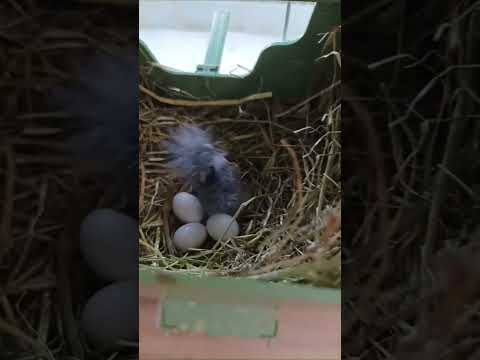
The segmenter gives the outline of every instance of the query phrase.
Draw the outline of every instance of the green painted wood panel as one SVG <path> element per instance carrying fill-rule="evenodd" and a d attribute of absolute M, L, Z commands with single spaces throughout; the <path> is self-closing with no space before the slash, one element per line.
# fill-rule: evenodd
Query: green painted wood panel
<path fill-rule="evenodd" d="M 231 298 L 250 300 L 276 300 L 303 301 L 314 302 L 324 304 L 341 304 L 341 291 L 337 289 L 319 288 L 306 285 L 300 285 L 283 282 L 277 283 L 256 280 L 243 278 L 229 277 L 214 277 L 206 276 L 202 277 L 185 275 L 172 273 L 172 275 L 164 275 L 163 270 L 141 266 L 139 274 L 140 286 L 146 286 L 158 284 L 162 282 L 169 284 L 169 293 L 173 294 L 178 298 L 188 298 L 190 294 L 212 294 L 216 293 L 221 294 L 228 294 Z"/>

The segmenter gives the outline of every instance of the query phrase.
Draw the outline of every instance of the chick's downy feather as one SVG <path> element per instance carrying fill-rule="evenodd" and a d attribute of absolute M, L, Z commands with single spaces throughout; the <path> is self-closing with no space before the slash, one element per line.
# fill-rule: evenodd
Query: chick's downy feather
<path fill-rule="evenodd" d="M 192 125 L 183 125 L 170 133 L 169 139 L 163 143 L 170 158 L 168 166 L 174 174 L 190 184 L 194 195 L 198 197 L 205 211 L 208 216 L 218 213 L 234 215 L 241 203 L 241 186 L 240 177 L 237 167 L 226 159 L 226 153 L 216 146 L 210 133 L 198 126 Z"/>
<path fill-rule="evenodd" d="M 71 80 L 51 90 L 49 99 L 51 106 L 70 115 L 64 127 L 68 136 L 67 151 L 76 170 L 105 184 L 105 189 L 126 198 L 132 214 L 137 215 L 138 199 L 138 69 L 135 52 L 124 51 L 118 55 L 109 55 L 97 52 L 78 60 L 71 70 L 72 76 Z"/>

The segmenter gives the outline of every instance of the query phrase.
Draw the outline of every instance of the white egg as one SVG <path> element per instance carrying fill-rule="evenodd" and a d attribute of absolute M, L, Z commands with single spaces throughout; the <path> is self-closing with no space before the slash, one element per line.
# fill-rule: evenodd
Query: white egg
<path fill-rule="evenodd" d="M 200 202 L 194 195 L 184 192 L 180 192 L 175 195 L 172 202 L 172 209 L 174 213 L 178 219 L 185 223 L 197 223 L 201 221 L 203 217 L 203 210 L 202 206 Z"/>
<path fill-rule="evenodd" d="M 215 214 L 210 217 L 207 221 L 206 227 L 209 235 L 214 239 L 218 241 L 225 241 L 232 237 L 239 235 L 239 225 L 235 219 L 229 215 L 225 214 Z"/>
<path fill-rule="evenodd" d="M 188 223 L 178 228 L 174 235 L 173 242 L 176 248 L 180 249 L 185 251 L 192 248 L 199 248 L 203 244 L 207 237 L 207 232 L 204 225 L 199 223 Z"/>
<path fill-rule="evenodd" d="M 90 213 L 82 222 L 80 230 L 80 248 L 84 258 L 93 271 L 104 280 L 111 281 L 136 280 L 138 277 L 138 225 L 135 220 L 125 215 L 110 209 L 98 209 Z"/>
<path fill-rule="evenodd" d="M 83 309 L 81 323 L 83 330 L 92 344 L 100 348 L 108 348 L 113 347 L 117 342 L 122 341 L 138 342 L 138 326 L 139 316 L 138 307 L 139 303 L 138 299 L 138 285 L 137 281 L 128 281 L 126 282 L 116 282 L 101 289 L 90 298 Z"/>

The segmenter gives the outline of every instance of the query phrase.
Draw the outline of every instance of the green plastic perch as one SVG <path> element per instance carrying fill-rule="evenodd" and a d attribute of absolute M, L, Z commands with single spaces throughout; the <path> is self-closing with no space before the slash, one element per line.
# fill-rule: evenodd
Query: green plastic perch
<path fill-rule="evenodd" d="M 208 75 L 214 75 L 218 74 L 224 49 L 225 41 L 228 30 L 229 18 L 229 13 L 224 11 L 215 12 L 211 28 L 210 37 L 204 63 L 197 66 L 197 73 Z"/>

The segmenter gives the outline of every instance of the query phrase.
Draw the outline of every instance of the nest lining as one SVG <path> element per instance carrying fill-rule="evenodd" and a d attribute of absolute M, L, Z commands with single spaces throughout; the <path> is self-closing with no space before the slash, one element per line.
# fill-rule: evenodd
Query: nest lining
<path fill-rule="evenodd" d="M 255 102 L 240 107 L 194 108 L 159 105 L 149 89 L 140 104 L 141 136 L 140 187 L 140 232 L 141 260 L 143 264 L 162 268 L 166 271 L 177 271 L 195 274 L 208 274 L 298 280 L 332 286 L 339 286 L 340 204 L 340 107 L 338 102 L 318 101 L 307 102 L 296 110 L 272 121 L 269 101 Z M 239 236 L 224 243 L 207 242 L 202 249 L 182 253 L 176 250 L 172 243 L 173 234 L 178 227 L 171 210 L 171 199 L 176 192 L 188 189 L 169 174 L 166 164 L 167 155 L 161 147 L 161 142 L 167 138 L 169 130 L 180 125 L 192 123 L 209 127 L 242 172 L 242 178 L 248 188 L 249 198 L 236 215 L 242 231 Z"/>

